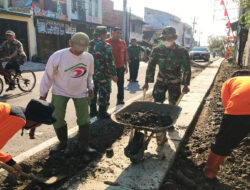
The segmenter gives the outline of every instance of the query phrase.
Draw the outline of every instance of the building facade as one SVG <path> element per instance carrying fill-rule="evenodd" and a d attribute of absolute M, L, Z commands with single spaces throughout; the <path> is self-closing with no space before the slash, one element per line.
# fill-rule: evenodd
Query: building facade
<path fill-rule="evenodd" d="M 171 26 L 175 27 L 178 37 L 176 41 L 179 44 L 189 48 L 191 47 L 190 45 L 192 42 L 193 37 L 192 36 L 192 27 L 187 24 L 181 22 L 181 19 L 178 17 L 169 13 L 161 11 L 148 8 L 145 8 L 144 12 L 145 30 L 149 31 L 150 30 L 156 31 L 156 34 L 166 26 Z"/>
<path fill-rule="evenodd" d="M 122 28 L 123 18 L 123 11 L 117 10 L 114 9 L 114 2 L 110 0 L 103 0 L 102 6 L 103 20 L 102 19 L 103 23 L 102 24 L 107 26 L 111 28 L 115 27 L 119 27 Z M 137 39 L 138 41 L 142 41 L 143 33 L 142 29 L 144 24 L 143 18 L 137 16 L 128 12 L 127 13 L 127 30 L 126 34 L 125 39 L 127 43 L 133 38 Z"/>
<path fill-rule="evenodd" d="M 10 29 L 15 31 L 19 40 L 24 44 L 24 48 L 30 60 L 35 55 L 42 58 L 45 60 L 54 52 L 63 48 L 68 47 L 68 42 L 72 34 L 79 31 L 85 32 L 91 37 L 93 31 L 96 26 L 102 24 L 102 0 L 0 0 L 0 29 L 1 31 L 0 42 L 4 40 L 5 36 L 3 35 L 5 30 Z"/>
<path fill-rule="evenodd" d="M 17 39 L 21 41 L 23 43 L 24 49 L 29 59 L 34 55 L 37 54 L 37 49 L 36 40 L 35 28 L 33 20 L 33 15 L 31 10 L 25 6 L 26 1 L 24 0 L 15 1 L 13 0 L 1 0 L 0 3 L 0 43 L 2 43 L 5 39 L 5 31 L 7 30 L 11 30 L 15 31 Z"/>

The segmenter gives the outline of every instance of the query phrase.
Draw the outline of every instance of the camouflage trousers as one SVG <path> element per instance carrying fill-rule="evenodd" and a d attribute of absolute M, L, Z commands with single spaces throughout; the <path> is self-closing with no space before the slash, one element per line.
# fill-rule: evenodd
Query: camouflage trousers
<path fill-rule="evenodd" d="M 157 102 L 163 103 L 165 100 L 166 96 L 166 92 L 168 91 L 169 97 L 168 96 L 169 102 L 169 104 L 174 105 L 177 101 L 181 94 L 181 83 L 168 83 L 157 81 L 154 86 L 153 93 L 154 101 Z"/>
<path fill-rule="evenodd" d="M 91 100 L 90 105 L 94 105 L 93 106 L 97 104 L 100 106 L 108 106 L 109 104 L 111 89 L 111 81 L 109 81 L 102 83 L 98 82 L 94 82 L 94 98 Z"/>

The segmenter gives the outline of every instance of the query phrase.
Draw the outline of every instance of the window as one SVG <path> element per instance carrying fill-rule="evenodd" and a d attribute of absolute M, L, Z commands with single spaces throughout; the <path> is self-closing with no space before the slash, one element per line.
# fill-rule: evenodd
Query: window
<path fill-rule="evenodd" d="M 71 4 L 72 8 L 72 13 L 75 13 L 77 10 L 77 0 L 72 0 L 72 6 Z"/>
<path fill-rule="evenodd" d="M 98 0 L 95 0 L 95 17 L 98 17 Z"/>
<path fill-rule="evenodd" d="M 136 32 L 135 29 L 136 31 L 136 27 L 134 23 L 132 25 L 132 32 Z"/>
<path fill-rule="evenodd" d="M 92 0 L 89 0 L 89 16 L 92 16 Z"/>

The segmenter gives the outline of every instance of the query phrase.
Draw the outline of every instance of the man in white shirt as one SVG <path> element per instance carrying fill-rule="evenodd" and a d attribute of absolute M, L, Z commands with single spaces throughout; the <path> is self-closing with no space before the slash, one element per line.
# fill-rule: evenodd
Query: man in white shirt
<path fill-rule="evenodd" d="M 57 136 L 59 140 L 59 144 L 54 149 L 54 151 L 64 151 L 67 147 L 67 141 L 68 137 L 67 130 L 67 125 L 65 118 L 66 107 L 70 98 L 72 98 L 75 106 L 77 118 L 77 123 L 79 127 L 79 151 L 83 153 L 93 153 L 97 151 L 88 146 L 90 120 L 88 108 L 88 99 L 93 99 L 93 79 L 92 77 L 94 73 L 94 60 L 92 55 L 86 51 L 89 44 L 89 37 L 85 33 L 79 32 L 74 34 L 69 42 L 70 48 L 66 48 L 58 51 L 51 55 L 48 61 L 40 86 L 40 99 L 45 100 L 52 85 L 52 103 L 55 107 L 55 110 L 53 114 L 57 121 L 53 125 Z"/>

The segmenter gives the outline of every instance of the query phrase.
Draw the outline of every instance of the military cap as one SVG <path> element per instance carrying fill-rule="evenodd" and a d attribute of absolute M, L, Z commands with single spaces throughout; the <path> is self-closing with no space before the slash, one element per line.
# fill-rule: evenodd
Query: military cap
<path fill-rule="evenodd" d="M 167 26 L 163 29 L 162 34 L 160 37 L 161 38 L 168 37 L 173 38 L 177 37 L 176 30 L 174 27 L 170 26 Z"/>
<path fill-rule="evenodd" d="M 105 26 L 97 26 L 95 30 L 94 35 L 98 35 L 107 34 L 108 30 L 107 32 L 107 27 Z"/>
<path fill-rule="evenodd" d="M 89 43 L 89 39 L 88 35 L 82 32 L 78 32 L 74 34 L 71 38 L 72 46 L 78 51 L 86 51 L 88 47 Z"/>
<path fill-rule="evenodd" d="M 15 36 L 15 33 L 11 30 L 7 30 L 5 33 L 5 35 Z"/>
<path fill-rule="evenodd" d="M 116 27 L 111 30 L 113 31 L 119 31 L 123 30 L 119 27 Z"/>

